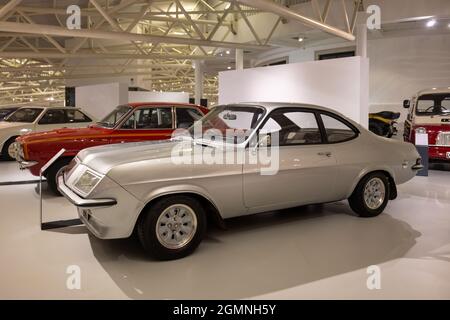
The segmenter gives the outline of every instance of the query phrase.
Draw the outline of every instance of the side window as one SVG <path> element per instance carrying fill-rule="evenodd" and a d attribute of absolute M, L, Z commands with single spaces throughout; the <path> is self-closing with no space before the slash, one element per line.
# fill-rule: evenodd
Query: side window
<path fill-rule="evenodd" d="M 319 127 L 314 113 L 305 111 L 300 111 L 281 109 L 271 113 L 267 121 L 261 129 L 260 134 L 267 134 L 272 133 L 272 139 L 276 136 L 273 133 L 278 133 L 279 143 L 280 146 L 293 145 L 299 145 L 318 144 L 322 143 L 322 139 Z"/>
<path fill-rule="evenodd" d="M 76 123 L 91 122 L 92 120 L 84 114 L 78 110 L 65 110 L 66 115 L 68 123 Z"/>
<path fill-rule="evenodd" d="M 122 126 L 122 129 L 172 129 L 172 108 L 168 107 L 162 107 L 160 108 L 142 108 L 135 111 L 125 122 Z"/>
<path fill-rule="evenodd" d="M 40 119 L 39 124 L 45 125 L 46 124 L 61 124 L 66 123 L 66 119 L 65 110 L 59 109 L 51 109 L 47 110 L 43 117 Z"/>
<path fill-rule="evenodd" d="M 333 117 L 329 116 L 325 114 L 321 114 L 321 116 L 325 129 L 327 137 L 328 142 L 333 143 L 346 141 L 351 139 L 356 136 L 356 132 L 351 128 L 347 125 L 341 121 Z"/>
<path fill-rule="evenodd" d="M 197 109 L 191 108 L 178 108 L 177 106 L 176 110 L 177 124 L 177 128 L 188 128 L 193 125 L 193 123 L 203 117 L 203 116 Z"/>

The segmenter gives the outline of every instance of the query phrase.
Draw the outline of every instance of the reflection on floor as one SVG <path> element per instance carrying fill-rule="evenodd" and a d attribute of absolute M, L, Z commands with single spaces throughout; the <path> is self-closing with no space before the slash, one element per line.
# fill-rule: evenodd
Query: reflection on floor
<path fill-rule="evenodd" d="M 450 298 L 450 172 L 430 170 L 430 177 L 418 177 L 399 188 L 399 198 L 390 203 L 383 215 L 373 219 L 363 219 L 353 216 L 346 202 L 304 207 L 229 220 L 227 230 L 212 229 L 197 251 L 192 256 L 176 261 L 160 262 L 147 259 L 135 239 L 101 241 L 89 235 L 83 226 L 46 231 L 39 231 L 38 198 L 35 185 L 0 186 L 1 219 L 0 224 L 0 299 L 21 298 L 104 299 L 209 298 L 382 298 Z M 45 220 L 74 219 L 77 211 L 63 198 L 56 198 L 45 194 Z M 371 264 L 381 267 L 381 290 L 368 290 L 366 284 L 368 275 L 366 271 Z M 67 268 L 74 264 L 81 268 L 81 290 L 67 290 L 66 283 L 68 277 Z M 0 173 L 4 168 L 0 162 Z"/>
<path fill-rule="evenodd" d="M 34 176 L 27 170 L 19 170 L 19 164 L 15 161 L 7 161 L 0 159 L 0 184 L 15 182 L 31 181 L 38 180 L 39 177 Z"/>

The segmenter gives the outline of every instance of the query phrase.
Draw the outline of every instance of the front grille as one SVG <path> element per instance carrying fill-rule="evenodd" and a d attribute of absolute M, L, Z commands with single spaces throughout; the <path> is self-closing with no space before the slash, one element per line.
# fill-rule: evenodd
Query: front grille
<path fill-rule="evenodd" d="M 438 134 L 436 141 L 436 146 L 450 146 L 450 132 L 442 132 Z"/>

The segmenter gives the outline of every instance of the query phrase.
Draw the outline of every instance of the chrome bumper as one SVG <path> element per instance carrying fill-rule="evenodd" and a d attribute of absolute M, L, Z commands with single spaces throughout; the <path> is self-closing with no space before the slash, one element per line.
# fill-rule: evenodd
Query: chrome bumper
<path fill-rule="evenodd" d="M 66 198 L 73 204 L 78 207 L 82 208 L 103 207 L 108 207 L 116 205 L 117 201 L 114 199 L 86 199 L 82 198 L 75 193 L 69 188 L 65 185 L 64 176 L 64 172 L 57 177 L 57 185 L 58 189 L 62 195 Z"/>

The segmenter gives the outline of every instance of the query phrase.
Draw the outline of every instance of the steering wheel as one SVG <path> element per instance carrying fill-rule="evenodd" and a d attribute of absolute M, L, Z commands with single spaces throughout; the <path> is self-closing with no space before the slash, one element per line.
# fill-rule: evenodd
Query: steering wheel
<path fill-rule="evenodd" d="M 428 108 L 424 111 L 427 112 L 431 111 L 430 110 L 430 109 L 434 109 L 435 107 L 436 106 L 432 106 Z M 442 106 L 440 106 L 438 107 L 442 110 L 448 110 L 448 109 Z"/>

